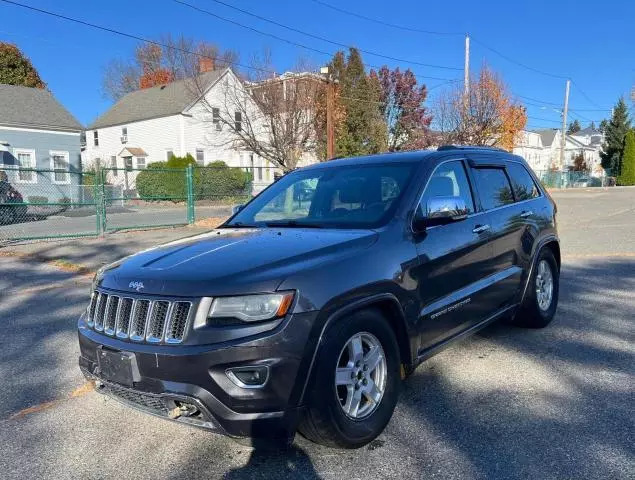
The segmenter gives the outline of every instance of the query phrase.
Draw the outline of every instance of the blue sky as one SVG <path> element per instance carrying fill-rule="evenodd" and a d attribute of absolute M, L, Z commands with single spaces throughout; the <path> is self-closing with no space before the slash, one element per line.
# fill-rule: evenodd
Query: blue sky
<path fill-rule="evenodd" d="M 483 1 L 423 2 L 419 0 L 348 0 L 322 0 L 332 5 L 373 18 L 422 30 L 457 33 L 453 35 L 436 35 L 402 30 L 376 24 L 335 11 L 312 0 L 222 0 L 227 3 L 307 32 L 362 49 L 421 63 L 463 69 L 464 33 L 472 35 L 471 62 L 473 73 L 485 61 L 505 79 L 514 94 L 528 106 L 529 127 L 558 127 L 560 114 L 556 111 L 563 101 L 565 80 L 535 73 L 485 48 L 482 43 L 519 63 L 542 71 L 571 78 L 573 82 L 570 98 L 571 116 L 586 124 L 588 119 L 598 121 L 609 115 L 611 107 L 620 95 L 628 96 L 635 81 L 635 53 L 633 37 L 635 2 L 631 0 L 577 1 Z M 135 41 L 0 2 L 0 40 L 14 42 L 28 55 L 53 93 L 85 125 L 109 108 L 110 102 L 103 97 L 101 85 L 104 66 L 113 58 L 128 58 L 134 50 Z M 243 63 L 248 63 L 250 56 L 264 47 L 271 48 L 276 69 L 282 71 L 292 67 L 299 56 L 309 58 L 315 66 L 325 63 L 329 57 L 291 45 L 192 10 L 171 0 L 137 1 L 112 0 L 105 2 L 68 0 L 57 2 L 38 0 L 16 0 L 30 5 L 144 37 L 155 38 L 166 32 L 203 39 L 240 52 Z M 209 0 L 184 0 L 229 19 L 326 52 L 334 52 L 338 47 L 259 20 Z M 462 70 L 427 67 L 363 54 L 366 64 L 409 67 L 418 75 L 450 79 L 463 77 Z M 431 88 L 443 81 L 422 79 Z M 441 87 L 430 90 L 431 97 L 440 91 Z"/>

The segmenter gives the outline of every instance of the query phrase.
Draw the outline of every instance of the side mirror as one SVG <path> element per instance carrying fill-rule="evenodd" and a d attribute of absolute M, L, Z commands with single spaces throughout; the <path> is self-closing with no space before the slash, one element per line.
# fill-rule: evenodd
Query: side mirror
<path fill-rule="evenodd" d="M 231 213 L 232 211 L 232 216 L 236 214 L 241 211 L 244 207 L 246 205 L 242 204 L 238 204 L 240 205 L 234 205 L 232 208 Z"/>
<path fill-rule="evenodd" d="M 419 211 L 414 223 L 415 229 L 420 230 L 424 230 L 426 226 L 442 225 L 466 219 L 468 212 L 467 205 L 462 197 L 446 196 L 428 198 L 425 208 L 425 212 Z"/>

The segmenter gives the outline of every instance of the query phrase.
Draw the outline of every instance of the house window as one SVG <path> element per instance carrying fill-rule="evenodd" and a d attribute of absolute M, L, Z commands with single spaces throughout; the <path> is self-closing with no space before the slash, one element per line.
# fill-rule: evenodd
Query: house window
<path fill-rule="evenodd" d="M 122 136 L 127 136 L 127 127 L 122 127 Z"/>
<path fill-rule="evenodd" d="M 98 131 L 96 130 L 93 132 L 94 146 L 99 146 L 99 144 Z"/>
<path fill-rule="evenodd" d="M 256 169 L 256 177 L 258 181 L 262 181 L 263 179 L 262 165 L 262 161 L 258 158 Z M 254 155 L 250 153 L 250 157 L 252 165 L 253 165 L 254 161 Z"/>
<path fill-rule="evenodd" d="M 136 157 L 137 170 L 138 169 L 145 169 L 146 167 L 146 158 L 144 157 Z"/>
<path fill-rule="evenodd" d="M 131 171 L 133 167 L 132 162 L 132 156 L 125 156 L 127 157 L 122 157 L 124 158 L 124 162 L 125 168 L 127 171 Z"/>
<path fill-rule="evenodd" d="M 50 152 L 52 174 L 54 183 L 70 183 L 69 162 L 69 152 L 54 151 Z"/>
<path fill-rule="evenodd" d="M 235 112 L 235 131 L 240 132 L 242 129 L 242 113 L 240 112 Z"/>
<path fill-rule="evenodd" d="M 29 170 L 21 170 L 24 169 L 31 169 L 35 168 L 35 150 L 15 150 L 14 152 L 19 168 L 17 180 L 20 183 L 37 183 L 37 179 L 36 172 Z"/>
<path fill-rule="evenodd" d="M 205 162 L 205 153 L 203 149 L 196 149 L 196 161 L 199 165 L 203 166 Z"/>
<path fill-rule="evenodd" d="M 215 126 L 216 130 L 220 131 L 221 129 L 220 116 L 220 112 L 219 108 L 212 108 L 212 121 Z"/>
<path fill-rule="evenodd" d="M 113 175 L 114 176 L 118 176 L 117 163 L 117 157 L 115 156 L 111 156 L 110 164 L 112 169 Z"/>
<path fill-rule="evenodd" d="M 166 160 L 169 161 L 172 157 L 173 159 L 174 153 L 173 155 L 173 150 L 166 150 Z"/>

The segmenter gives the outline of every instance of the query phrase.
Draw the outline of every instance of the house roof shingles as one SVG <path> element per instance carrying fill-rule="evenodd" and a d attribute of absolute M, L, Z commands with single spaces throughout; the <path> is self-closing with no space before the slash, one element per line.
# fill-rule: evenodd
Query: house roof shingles
<path fill-rule="evenodd" d="M 43 129 L 81 131 L 83 127 L 65 107 L 61 105 L 48 90 L 21 86 L 0 84 L 0 124 L 31 127 L 35 127 Z"/>
<path fill-rule="evenodd" d="M 550 147 L 553 142 L 558 131 L 557 129 L 544 129 L 542 130 L 536 130 L 535 133 L 538 133 L 541 137 L 542 145 L 545 147 Z"/>
<path fill-rule="evenodd" d="M 87 129 L 93 129 L 129 123 L 142 120 L 178 114 L 193 102 L 198 96 L 199 85 L 209 86 L 223 75 L 227 69 L 207 72 L 200 76 L 201 81 L 194 83 L 190 78 L 154 87 L 134 91 L 124 96 L 107 111 L 90 125 Z"/>

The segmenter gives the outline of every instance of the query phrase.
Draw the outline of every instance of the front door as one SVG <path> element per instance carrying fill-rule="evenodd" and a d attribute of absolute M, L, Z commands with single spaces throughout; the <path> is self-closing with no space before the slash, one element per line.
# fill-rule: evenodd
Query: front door
<path fill-rule="evenodd" d="M 492 249 L 489 243 L 490 236 L 488 214 L 476 212 L 474 198 L 463 160 L 453 160 L 441 164 L 435 169 L 427 184 L 418 207 L 424 217 L 428 202 L 432 197 L 459 197 L 466 203 L 468 218 L 443 225 L 427 227 L 425 231 L 414 235 L 419 261 L 416 271 L 420 302 L 420 310 L 418 322 L 419 353 L 435 345 L 486 318 L 487 312 L 482 303 L 483 280 L 488 274 L 491 264 Z"/>

